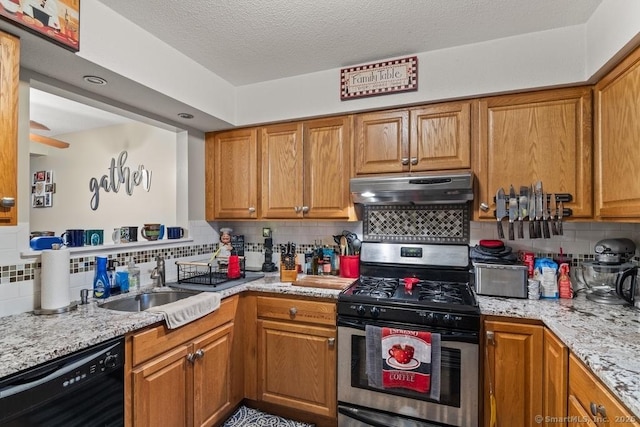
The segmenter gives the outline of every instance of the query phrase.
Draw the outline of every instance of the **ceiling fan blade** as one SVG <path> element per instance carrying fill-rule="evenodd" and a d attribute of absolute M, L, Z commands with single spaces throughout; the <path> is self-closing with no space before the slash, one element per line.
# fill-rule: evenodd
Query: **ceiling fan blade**
<path fill-rule="evenodd" d="M 32 133 L 30 133 L 30 137 L 31 141 L 51 146 L 64 149 L 69 147 L 70 145 L 69 143 L 52 138 Z"/>
<path fill-rule="evenodd" d="M 32 120 L 30 120 L 30 128 L 32 129 L 49 131 L 51 129 L 46 126 L 36 121 Z"/>

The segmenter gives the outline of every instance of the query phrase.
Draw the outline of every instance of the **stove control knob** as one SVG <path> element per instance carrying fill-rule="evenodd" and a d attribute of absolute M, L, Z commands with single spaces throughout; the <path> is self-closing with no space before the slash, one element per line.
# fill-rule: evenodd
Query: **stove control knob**
<path fill-rule="evenodd" d="M 373 318 L 375 318 L 379 317 L 380 313 L 380 309 L 379 308 L 374 306 L 374 307 L 371 308 L 371 314 Z"/>
<path fill-rule="evenodd" d="M 432 324 L 436 321 L 436 317 L 434 313 L 433 312 L 429 312 L 428 314 L 427 312 L 425 319 L 426 317 L 426 323 L 431 324 Z"/>
<path fill-rule="evenodd" d="M 364 315 L 366 311 L 363 305 L 359 305 L 356 309 L 357 314 L 361 316 L 363 316 Z"/>
<path fill-rule="evenodd" d="M 445 314 L 442 319 L 444 324 L 449 326 L 453 325 L 454 321 L 454 318 L 449 314 Z"/>

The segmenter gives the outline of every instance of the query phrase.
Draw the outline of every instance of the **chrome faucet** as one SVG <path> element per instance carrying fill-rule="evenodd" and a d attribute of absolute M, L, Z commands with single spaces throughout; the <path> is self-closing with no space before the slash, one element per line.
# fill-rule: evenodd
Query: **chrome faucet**
<path fill-rule="evenodd" d="M 151 275 L 151 279 L 153 279 L 155 287 L 161 287 L 165 286 L 165 262 L 163 256 L 156 256 L 156 267 L 152 270 Z"/>

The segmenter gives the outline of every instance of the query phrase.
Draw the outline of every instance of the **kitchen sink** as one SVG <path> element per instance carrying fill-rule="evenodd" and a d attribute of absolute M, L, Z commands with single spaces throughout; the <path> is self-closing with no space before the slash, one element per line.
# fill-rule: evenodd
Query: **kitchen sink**
<path fill-rule="evenodd" d="M 198 292 L 180 291 L 171 290 L 173 291 L 151 292 L 147 292 L 102 303 L 97 305 L 102 308 L 119 311 L 134 312 L 143 311 L 152 307 L 163 305 L 183 299 L 198 294 Z"/>

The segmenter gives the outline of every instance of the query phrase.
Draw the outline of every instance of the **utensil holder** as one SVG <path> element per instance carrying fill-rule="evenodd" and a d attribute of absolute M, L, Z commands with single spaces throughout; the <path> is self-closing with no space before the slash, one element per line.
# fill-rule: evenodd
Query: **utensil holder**
<path fill-rule="evenodd" d="M 280 282 L 295 282 L 297 279 L 297 273 L 298 275 L 297 269 L 289 270 L 285 269 L 283 263 L 281 263 L 280 266 Z"/>
<path fill-rule="evenodd" d="M 349 278 L 359 278 L 359 255 L 340 255 L 340 277 Z"/>

